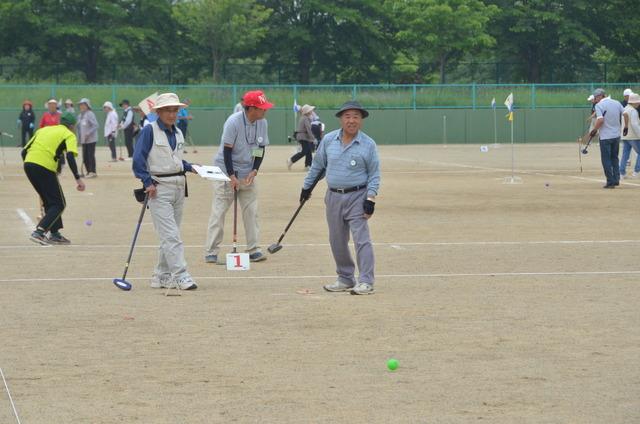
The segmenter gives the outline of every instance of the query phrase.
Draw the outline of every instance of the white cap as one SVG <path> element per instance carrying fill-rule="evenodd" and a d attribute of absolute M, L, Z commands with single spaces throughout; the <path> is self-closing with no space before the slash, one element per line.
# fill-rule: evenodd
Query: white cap
<path fill-rule="evenodd" d="M 629 88 L 628 88 L 623 91 L 623 96 L 628 96 L 632 94 L 634 92 Z"/>
<path fill-rule="evenodd" d="M 588 102 L 592 102 L 594 100 L 594 96 L 592 95 L 590 95 L 587 99 Z"/>
<path fill-rule="evenodd" d="M 187 104 L 181 103 L 177 95 L 173 93 L 163 93 L 158 96 L 152 109 L 152 111 L 156 111 L 156 110 L 161 108 L 174 106 L 181 107 L 185 107 Z"/>

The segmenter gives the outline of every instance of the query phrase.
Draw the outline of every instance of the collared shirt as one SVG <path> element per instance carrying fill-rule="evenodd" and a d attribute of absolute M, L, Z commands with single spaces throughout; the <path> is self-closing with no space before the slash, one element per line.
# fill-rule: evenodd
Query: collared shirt
<path fill-rule="evenodd" d="M 153 146 L 153 127 L 147 124 L 140 132 L 134 150 L 132 168 L 136 177 L 142 180 L 144 187 L 150 186 L 153 182 L 147 166 L 147 160 L 150 151 Z M 173 124 L 169 130 L 162 121 L 158 119 L 158 126 L 167 136 L 170 145 L 172 149 L 176 149 L 176 128 Z M 185 171 L 192 171 L 191 164 L 183 160 L 183 167 Z"/>
<path fill-rule="evenodd" d="M 233 114 L 228 117 L 224 125 L 219 149 L 214 160 L 214 165 L 220 167 L 222 171 L 226 174 L 226 168 L 224 162 L 224 144 L 232 146 L 232 159 L 234 170 L 238 172 L 238 178 L 245 178 L 252 171 L 254 159 L 253 150 L 269 145 L 268 132 L 268 125 L 266 119 L 255 120 L 252 124 L 246 116 L 245 112 L 241 111 Z"/>
<path fill-rule="evenodd" d="M 114 110 L 110 110 L 107 114 L 105 121 L 104 130 L 104 136 L 107 137 L 111 135 L 115 135 L 117 131 L 118 125 L 118 115 Z"/>
<path fill-rule="evenodd" d="M 608 97 L 601 100 L 597 103 L 595 108 L 596 114 L 596 118 L 605 120 L 599 130 L 599 136 L 600 140 L 605 140 L 619 138 L 621 133 L 621 117 L 623 110 L 621 103 Z"/>
<path fill-rule="evenodd" d="M 56 111 L 57 112 L 52 113 L 47 111 L 43 115 L 40 122 L 39 127 L 40 128 L 57 125 L 60 123 L 60 119 L 61 113 Z"/>
<path fill-rule="evenodd" d="M 121 122 L 122 124 L 122 128 L 125 129 L 129 128 L 133 122 L 133 110 L 130 106 L 125 109 L 124 109 L 122 118 Z"/>
<path fill-rule="evenodd" d="M 58 163 L 56 159 L 65 151 L 70 152 L 77 156 L 78 152 L 76 135 L 64 125 L 52 125 L 37 130 L 30 144 L 24 162 L 35 163 L 53 172 L 57 171 Z"/>
<path fill-rule="evenodd" d="M 378 192 L 380 183 L 380 171 L 376 142 L 360 130 L 350 144 L 344 145 L 341 140 L 342 129 L 330 132 L 324 137 L 316 154 L 313 159 L 312 165 L 310 170 L 305 178 L 303 188 L 309 189 L 322 170 L 326 169 L 327 184 L 331 188 L 348 188 L 361 185 L 367 185 L 368 196 L 376 196 Z"/>

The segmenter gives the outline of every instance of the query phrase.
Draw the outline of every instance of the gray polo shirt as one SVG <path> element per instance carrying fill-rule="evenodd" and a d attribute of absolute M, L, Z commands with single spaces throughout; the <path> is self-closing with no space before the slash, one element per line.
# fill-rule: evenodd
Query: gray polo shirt
<path fill-rule="evenodd" d="M 232 158 L 234 170 L 238 172 L 238 178 L 244 178 L 252 171 L 254 158 L 252 150 L 269 145 L 268 134 L 268 125 L 266 119 L 261 119 L 251 123 L 243 111 L 232 114 L 228 117 L 224 125 L 219 149 L 214 160 L 214 165 L 220 167 L 226 175 L 227 174 L 225 165 L 223 152 L 225 144 L 233 146 L 232 153 Z"/>
<path fill-rule="evenodd" d="M 597 119 L 603 119 L 604 121 L 602 126 L 599 130 L 599 136 L 600 140 L 604 140 L 620 138 L 621 132 L 621 117 L 623 112 L 623 108 L 620 102 L 619 102 L 608 97 L 601 100 L 596 104 L 595 109 Z"/>

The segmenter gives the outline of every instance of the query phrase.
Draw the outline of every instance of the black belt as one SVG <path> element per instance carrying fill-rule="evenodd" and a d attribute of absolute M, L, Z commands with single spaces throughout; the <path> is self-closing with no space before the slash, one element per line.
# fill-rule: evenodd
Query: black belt
<path fill-rule="evenodd" d="M 347 188 L 329 188 L 330 191 L 343 194 L 349 193 L 353 192 L 358 191 L 367 187 L 366 185 L 358 185 L 360 186 L 356 186 Z"/>
<path fill-rule="evenodd" d="M 165 174 L 152 174 L 153 177 L 163 178 L 164 177 L 185 176 L 185 197 L 188 197 L 188 188 L 186 175 L 186 171 L 180 171 L 180 172 Z"/>

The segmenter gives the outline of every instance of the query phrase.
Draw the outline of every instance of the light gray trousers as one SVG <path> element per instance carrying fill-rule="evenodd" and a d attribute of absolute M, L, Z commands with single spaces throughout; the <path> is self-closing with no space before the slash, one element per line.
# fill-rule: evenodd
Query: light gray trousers
<path fill-rule="evenodd" d="M 233 204 L 234 197 L 234 193 L 229 182 L 213 181 L 214 195 L 212 202 L 212 207 L 208 225 L 207 239 L 205 247 L 206 255 L 218 255 L 220 250 L 220 245 L 223 240 L 225 219 L 226 213 Z M 259 242 L 258 207 L 258 191 L 255 179 L 251 185 L 247 185 L 241 184 L 238 191 L 238 196 L 239 212 L 241 213 L 245 231 L 247 246 L 246 251 L 250 253 L 260 251 Z"/>
<path fill-rule="evenodd" d="M 350 233 L 353 238 L 356 253 L 356 257 L 359 273 L 358 282 L 374 284 L 375 280 L 374 273 L 375 259 L 367 220 L 364 216 L 363 205 L 368 190 L 364 189 L 359 191 L 345 194 L 338 193 L 327 190 L 325 197 L 326 212 L 331 250 L 336 264 L 336 271 L 339 281 L 351 285 L 355 284 L 355 265 L 349 247 Z"/>
<path fill-rule="evenodd" d="M 185 195 L 185 177 L 178 177 L 164 178 L 157 185 L 157 194 L 155 198 L 150 198 L 148 203 L 154 226 L 160 240 L 158 259 L 154 274 L 159 278 L 163 275 L 170 274 L 173 279 L 178 280 L 189 276 L 184 254 L 184 248 L 179 229 L 182 217 Z"/>

